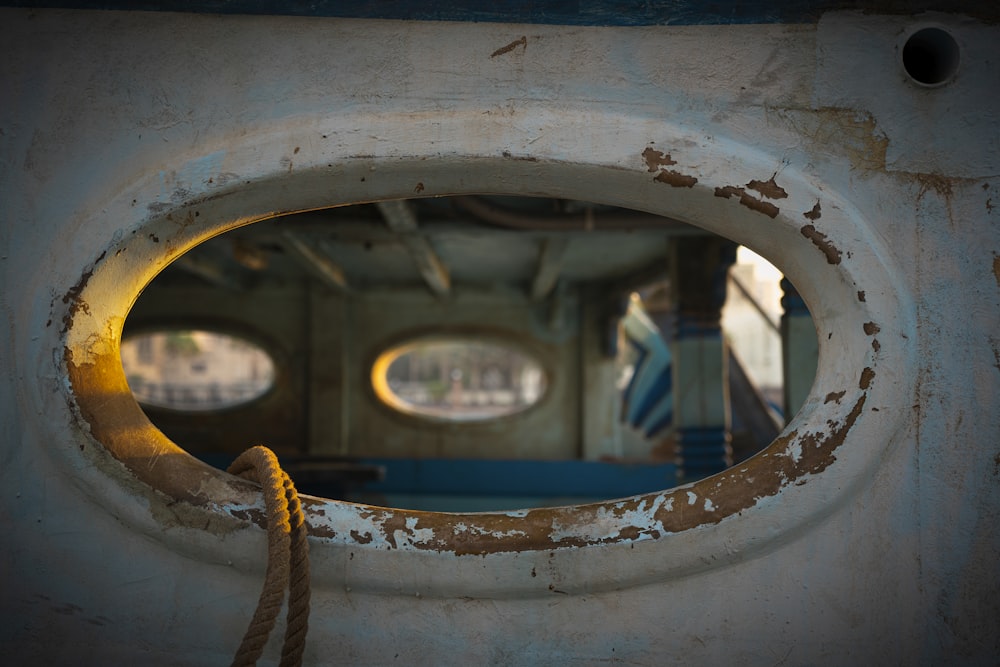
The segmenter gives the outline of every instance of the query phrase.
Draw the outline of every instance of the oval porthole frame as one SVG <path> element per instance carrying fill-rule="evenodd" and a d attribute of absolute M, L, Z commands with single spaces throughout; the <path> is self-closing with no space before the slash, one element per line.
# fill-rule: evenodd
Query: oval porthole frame
<path fill-rule="evenodd" d="M 265 167 L 261 155 L 281 155 L 289 139 L 286 133 L 245 137 L 231 148 L 226 169 L 248 175 L 235 184 L 186 192 L 181 202 L 149 207 L 147 216 L 131 215 L 129 234 L 110 240 L 94 260 L 80 267 L 78 283 L 67 286 L 54 316 L 65 323 L 61 334 L 67 403 L 77 428 L 73 447 L 63 448 L 92 495 L 105 496 L 118 517 L 171 548 L 214 562 L 225 559 L 221 535 L 260 520 L 261 503 L 253 485 L 199 463 L 152 426 L 128 391 L 118 354 L 122 323 L 137 294 L 170 261 L 197 244 L 229 229 L 297 210 L 408 196 L 419 179 L 424 195 L 486 192 L 564 197 L 635 208 L 689 222 L 748 246 L 783 270 L 807 302 L 819 330 L 820 358 L 812 393 L 785 431 L 757 456 L 723 473 L 665 491 L 591 505 L 462 515 L 379 508 L 306 497 L 304 504 L 319 566 L 313 570 L 314 585 L 345 585 L 340 569 L 321 566 L 360 551 L 365 565 L 352 571 L 349 584 L 357 590 L 503 598 L 547 594 L 522 566 L 536 558 L 555 557 L 578 576 L 561 584 L 566 593 L 612 590 L 702 571 L 760 553 L 812 526 L 872 479 L 900 424 L 913 387 L 912 334 L 915 311 L 880 239 L 845 195 L 791 167 L 781 173 L 781 209 L 760 197 L 756 207 L 728 194 L 771 173 L 772 158 L 749 147 L 663 123 L 630 122 L 589 112 L 577 119 L 562 109 L 551 116 L 553 135 L 531 146 L 530 160 L 517 160 L 485 146 L 464 154 L 442 154 L 440 145 L 409 143 L 405 154 L 343 158 L 302 152 L 295 171 Z M 565 151 L 577 127 L 603 124 L 621 128 L 598 150 Z M 672 144 L 698 154 L 698 160 L 667 169 L 655 157 Z M 414 122 L 407 115 L 337 119 L 336 123 L 399 126 Z M 479 117 L 442 119 L 441 135 L 467 136 Z M 134 183 L 122 200 L 151 201 L 162 185 L 148 180 Z M 124 487 L 146 499 L 130 505 L 112 489 Z M 186 507 L 168 512 L 176 530 L 163 530 L 162 506 Z M 482 559 L 488 559 L 496 576 L 478 577 Z M 196 160 L 176 166 L 175 174 L 199 168 Z M 418 572 L 401 583 L 395 572 Z M 684 159 L 677 150 L 669 165 Z"/>
<path fill-rule="evenodd" d="M 415 426 L 447 427 L 474 430 L 479 427 L 491 427 L 496 424 L 523 417 L 544 406 L 549 396 L 555 371 L 541 356 L 537 354 L 515 334 L 492 327 L 458 327 L 450 326 L 437 329 L 423 328 L 404 332 L 394 336 L 388 341 L 377 346 L 374 360 L 365 365 L 368 370 L 368 388 L 374 402 L 384 412 Z M 410 407 L 402 400 L 387 400 L 383 394 L 392 392 L 378 376 L 384 376 L 391 364 L 406 352 L 393 353 L 398 350 L 416 346 L 423 343 L 446 342 L 451 341 L 474 341 L 515 351 L 536 365 L 545 377 L 545 386 L 537 400 L 531 404 L 500 415 L 464 420 L 456 420 L 424 413 Z"/>
<path fill-rule="evenodd" d="M 219 407 L 194 410 L 171 407 L 153 403 L 145 403 L 137 398 L 136 402 L 145 409 L 192 417 L 196 419 L 202 416 L 210 416 L 249 409 L 265 400 L 274 393 L 280 383 L 283 370 L 274 346 L 263 342 L 260 336 L 237 333 L 239 327 L 228 326 L 224 323 L 207 323 L 201 320 L 186 320 L 179 322 L 173 320 L 165 324 L 152 322 L 144 322 L 130 331 L 128 336 L 123 335 L 120 344 L 124 344 L 129 338 L 169 331 L 197 331 L 239 340 L 251 345 L 263 353 L 271 364 L 273 374 L 267 389 L 247 400 Z"/>

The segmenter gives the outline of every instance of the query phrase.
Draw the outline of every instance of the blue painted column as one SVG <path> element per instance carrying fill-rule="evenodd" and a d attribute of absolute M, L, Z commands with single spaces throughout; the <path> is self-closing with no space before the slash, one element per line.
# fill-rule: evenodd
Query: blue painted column
<path fill-rule="evenodd" d="M 678 473 L 681 478 L 688 481 L 716 473 L 730 466 L 732 462 L 730 442 L 730 414 L 726 344 L 720 326 L 721 310 L 725 301 L 728 270 L 735 260 L 737 246 L 733 242 L 717 237 L 680 237 L 671 244 L 671 280 L 676 310 L 673 347 L 675 417 Z"/>
<path fill-rule="evenodd" d="M 786 423 L 798 412 L 808 395 L 815 377 L 818 358 L 818 342 L 814 324 L 803 299 L 791 283 L 786 279 L 782 279 L 781 286 L 783 293 L 781 303 L 784 311 L 780 323 L 782 343 L 784 410 Z"/>

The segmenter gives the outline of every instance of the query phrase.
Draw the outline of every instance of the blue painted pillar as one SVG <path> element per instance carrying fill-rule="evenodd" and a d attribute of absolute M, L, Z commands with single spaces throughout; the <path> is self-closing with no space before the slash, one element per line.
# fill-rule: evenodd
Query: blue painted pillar
<path fill-rule="evenodd" d="M 688 481 L 716 473 L 730 466 L 732 462 L 730 439 L 730 414 L 726 344 L 720 328 L 721 309 L 725 301 L 728 270 L 735 260 L 737 244 L 718 237 L 680 237 L 673 241 L 671 249 L 671 283 L 676 308 L 673 345 L 674 389 L 674 409 L 676 432 L 678 473 L 681 478 Z"/>
<path fill-rule="evenodd" d="M 808 395 L 815 377 L 818 358 L 818 342 L 814 325 L 810 314 L 802 298 L 792 284 L 786 279 L 782 279 L 781 286 L 783 290 L 781 328 L 783 367 L 784 412 L 787 422 L 798 412 Z"/>

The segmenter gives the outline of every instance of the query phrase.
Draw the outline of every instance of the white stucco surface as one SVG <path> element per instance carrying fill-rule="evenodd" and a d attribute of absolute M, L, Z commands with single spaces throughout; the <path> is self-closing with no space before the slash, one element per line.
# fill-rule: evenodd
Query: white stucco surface
<path fill-rule="evenodd" d="M 144 431 L 112 433 L 118 419 L 98 390 L 114 386 L 122 372 L 100 364 L 116 354 L 122 322 L 140 289 L 177 254 L 214 234 L 280 212 L 388 198 L 476 192 L 521 193 L 588 199 L 670 215 L 732 238 L 767 257 L 797 285 L 816 321 L 821 356 L 812 395 L 785 433 L 752 466 L 673 492 L 551 514 L 472 518 L 385 514 L 323 500 L 312 503 L 313 610 L 306 654 L 307 664 L 882 664 L 993 664 L 998 645 L 1000 519 L 1000 275 L 997 27 L 943 14 L 929 17 L 957 37 L 963 58 L 953 82 L 935 89 L 914 85 L 899 63 L 899 41 L 928 17 L 828 14 L 816 25 L 596 28 L 3 9 L 0 18 L 0 305 L 7 332 L 0 340 L 0 551 L 0 647 L 13 664 L 227 664 L 256 604 L 264 566 L 264 531 L 238 518 L 261 506 L 252 493 L 217 476 L 202 475 L 190 503 L 148 486 L 156 469 L 181 455 Z M 113 458 L 104 438 L 163 446 Z M 770 197 L 749 185 L 770 180 L 787 194 Z M 522 46 L 490 56 L 523 36 Z M 264 657 L 277 659 L 276 637 Z"/>

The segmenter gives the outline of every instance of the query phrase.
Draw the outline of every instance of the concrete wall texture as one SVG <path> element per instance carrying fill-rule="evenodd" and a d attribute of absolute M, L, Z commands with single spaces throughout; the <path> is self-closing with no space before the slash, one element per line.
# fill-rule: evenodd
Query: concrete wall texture
<path fill-rule="evenodd" d="M 817 380 L 803 408 L 771 447 L 739 467 L 685 487 L 598 505 L 483 515 L 436 515 L 307 500 L 313 562 L 313 615 L 305 656 L 307 664 L 994 664 L 1000 649 L 1000 444 L 1000 231 L 1000 65 L 1000 28 L 962 15 L 831 12 L 808 24 L 588 27 L 87 11 L 0 9 L 0 304 L 7 331 L 0 344 L 0 574 L 0 646 L 14 664 L 228 664 L 255 606 L 264 567 L 264 532 L 251 520 L 263 507 L 255 488 L 199 465 L 148 423 L 127 390 L 117 350 L 122 324 L 135 297 L 163 266 L 203 239 L 277 213 L 396 197 L 482 192 L 580 198 L 668 215 L 731 238 L 768 258 L 794 282 L 814 315 L 820 346 Z M 929 27 L 929 66 L 903 57 L 910 37 Z M 264 655 L 274 661 L 280 640 L 275 637 Z"/>

